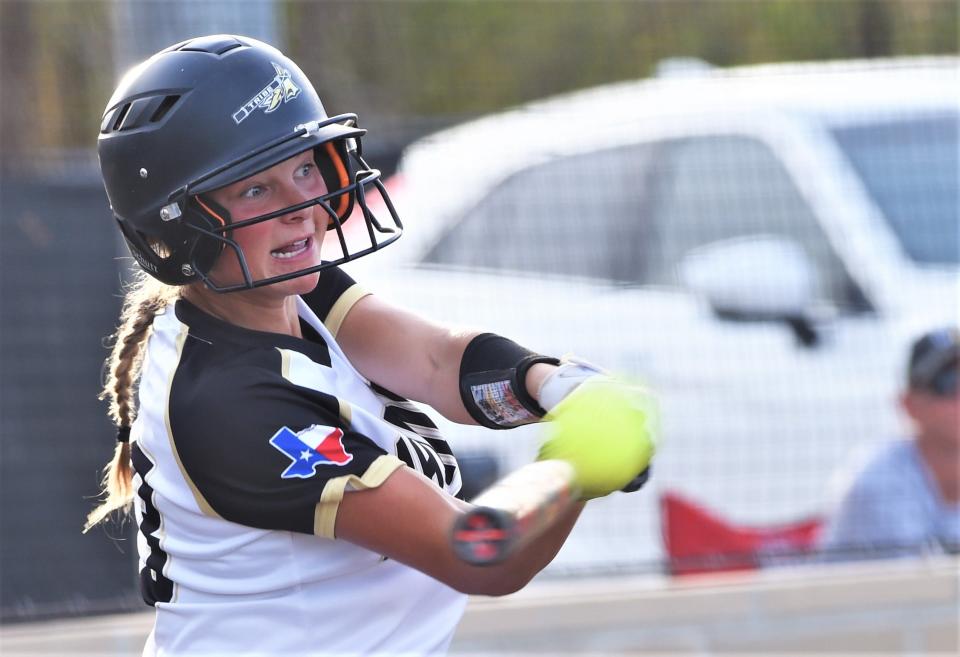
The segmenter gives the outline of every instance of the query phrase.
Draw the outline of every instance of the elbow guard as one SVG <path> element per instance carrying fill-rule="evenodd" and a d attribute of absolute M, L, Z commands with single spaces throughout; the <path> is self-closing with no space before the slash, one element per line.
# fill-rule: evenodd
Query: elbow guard
<path fill-rule="evenodd" d="M 558 359 L 537 354 L 528 350 L 508 339 L 491 333 L 477 335 L 466 347 L 461 362 L 459 379 L 461 398 L 466 409 L 480 425 L 494 429 L 506 429 L 537 421 L 546 413 L 527 390 L 525 382 L 526 374 L 532 365 L 542 362 L 558 365 Z"/>

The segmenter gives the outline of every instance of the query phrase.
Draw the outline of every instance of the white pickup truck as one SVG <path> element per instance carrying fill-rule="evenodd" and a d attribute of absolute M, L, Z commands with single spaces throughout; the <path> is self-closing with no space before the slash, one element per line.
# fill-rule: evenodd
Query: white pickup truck
<path fill-rule="evenodd" d="M 958 320 L 960 242 L 958 152 L 960 61 L 956 57 L 773 65 L 699 71 L 607 86 L 536 102 L 432 135 L 408 147 L 390 187 L 407 232 L 396 245 L 347 266 L 348 271 L 372 290 L 434 318 L 500 332 L 533 349 L 557 355 L 570 352 L 652 385 L 662 399 L 664 435 L 650 492 L 615 496 L 594 503 L 552 568 L 650 563 L 661 557 L 656 503 L 658 487 L 681 491 L 741 522 L 770 522 L 816 513 L 823 508 L 831 475 L 855 451 L 900 432 L 894 396 L 902 382 L 907 343 L 919 330 Z M 537 428 L 495 432 L 440 422 L 455 448 L 490 450 L 507 470 L 533 459 Z"/>

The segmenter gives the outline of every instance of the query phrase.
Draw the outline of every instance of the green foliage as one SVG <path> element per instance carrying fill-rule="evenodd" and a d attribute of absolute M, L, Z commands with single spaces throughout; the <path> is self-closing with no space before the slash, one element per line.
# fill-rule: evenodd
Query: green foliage
<path fill-rule="evenodd" d="M 310 73 L 331 111 L 361 111 L 365 117 L 401 123 L 421 119 L 442 123 L 582 87 L 650 75 L 664 57 L 698 57 L 719 66 L 758 62 L 957 52 L 957 2 L 950 0 L 411 0 L 276 0 L 287 37 L 286 49 Z M 99 115 L 116 79 L 112 51 L 112 15 L 120 5 L 112 0 L 1 0 L 0 5 L 0 62 L 5 92 L 0 120 L 6 161 L 38 147 L 91 147 L 96 138 Z M 198 22 L 194 35 L 208 31 Z"/>
<path fill-rule="evenodd" d="M 0 5 L 0 44 L 2 48 L 3 110 L 1 116 L 5 156 L 42 149 L 68 148 L 90 146 L 96 137 L 100 117 L 114 81 L 110 33 L 110 0 L 72 2 L 65 0 L 49 0 L 41 2 L 24 2 L 20 0 L 1 0 Z"/>
<path fill-rule="evenodd" d="M 956 52 L 957 3 L 947 0 L 625 0 L 589 1 L 580 0 L 456 1 L 419 0 L 404 2 L 328 2 L 291 4 L 289 28 L 297 55 L 322 81 L 330 80 L 327 96 L 339 107 L 363 107 L 366 114 L 451 116 L 486 112 L 532 99 L 581 87 L 649 75 L 665 57 L 693 56 L 721 66 L 760 62 Z"/>

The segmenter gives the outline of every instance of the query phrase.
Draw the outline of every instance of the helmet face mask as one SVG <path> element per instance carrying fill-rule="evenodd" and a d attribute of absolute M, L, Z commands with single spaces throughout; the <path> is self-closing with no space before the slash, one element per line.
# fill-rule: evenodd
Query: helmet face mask
<path fill-rule="evenodd" d="M 202 281 L 213 291 L 224 292 L 256 288 L 327 269 L 383 248 L 401 236 L 403 227 L 384 188 L 379 171 L 368 166 L 362 156 L 361 139 L 365 131 L 359 128 L 354 113 L 328 117 L 310 82 L 293 62 L 270 46 L 248 38 L 218 35 L 187 41 L 162 51 L 133 70 L 118 87 L 104 114 L 98 145 L 101 169 L 112 210 L 134 258 L 147 273 L 168 284 L 181 285 Z M 241 248 L 231 237 L 234 231 L 315 205 L 323 209 L 339 243 L 341 256 L 312 267 L 254 281 Z M 209 199 L 209 192 L 249 177 L 312 148 L 328 193 L 293 206 L 237 222 Z M 224 251 L 232 251 L 240 264 L 244 281 L 217 284 L 207 274 Z M 343 223 L 355 213 L 361 214 L 367 228 L 359 246 L 343 232 Z M 380 220 L 366 202 L 371 192 L 382 198 L 387 221 Z"/>

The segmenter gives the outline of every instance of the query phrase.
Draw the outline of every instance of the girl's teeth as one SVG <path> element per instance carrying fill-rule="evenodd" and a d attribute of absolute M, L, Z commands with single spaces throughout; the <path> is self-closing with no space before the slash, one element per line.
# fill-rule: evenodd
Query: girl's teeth
<path fill-rule="evenodd" d="M 282 249 L 270 252 L 272 256 L 280 259 L 291 258 L 303 252 L 307 248 L 308 238 L 294 243 Z"/>

